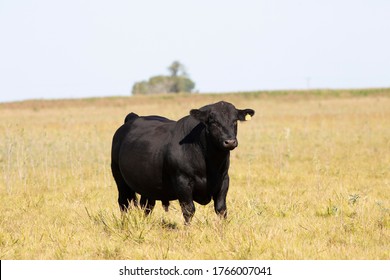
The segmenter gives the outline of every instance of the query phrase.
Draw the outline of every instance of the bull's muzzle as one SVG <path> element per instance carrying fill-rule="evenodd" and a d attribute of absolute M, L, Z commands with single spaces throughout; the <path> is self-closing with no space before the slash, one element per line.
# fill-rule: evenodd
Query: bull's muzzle
<path fill-rule="evenodd" d="M 231 150 L 232 150 L 238 146 L 238 144 L 237 139 L 227 139 L 229 140 L 224 140 L 223 144 L 224 148 Z"/>

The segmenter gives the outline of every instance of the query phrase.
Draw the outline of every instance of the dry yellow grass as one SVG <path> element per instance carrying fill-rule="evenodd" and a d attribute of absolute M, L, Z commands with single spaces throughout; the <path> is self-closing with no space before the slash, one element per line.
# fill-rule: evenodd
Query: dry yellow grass
<path fill-rule="evenodd" d="M 0 105 L 0 259 L 390 259 L 390 98 L 389 89 L 376 92 L 324 92 L 223 95 L 163 96 L 51 101 L 32 101 Z M 188 114 L 189 110 L 222 99 L 233 103 L 240 108 L 253 108 L 257 112 L 251 121 L 239 125 L 239 146 L 231 155 L 231 185 L 228 196 L 229 218 L 225 221 L 220 221 L 213 211 L 212 203 L 206 206 L 196 205 L 197 209 L 191 226 L 185 227 L 178 203 L 173 203 L 169 213 L 165 213 L 159 202 L 151 216 L 146 217 L 137 209 L 123 216 L 118 212 L 116 187 L 110 171 L 110 149 L 112 135 L 129 111 L 141 114 L 159 114 L 175 119 Z"/>

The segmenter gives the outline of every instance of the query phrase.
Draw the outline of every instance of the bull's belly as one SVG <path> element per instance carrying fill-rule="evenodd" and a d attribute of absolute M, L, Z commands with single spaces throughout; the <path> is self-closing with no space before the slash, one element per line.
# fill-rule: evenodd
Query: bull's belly
<path fill-rule="evenodd" d="M 211 200 L 211 195 L 209 190 L 207 186 L 207 178 L 205 177 L 196 177 L 194 181 L 195 181 L 195 184 L 193 190 L 193 195 L 192 193 L 193 199 L 194 201 L 202 205 L 204 205 L 208 204 Z"/>
<path fill-rule="evenodd" d="M 124 178 L 127 183 L 132 190 L 139 194 L 148 198 L 159 200 L 171 201 L 177 199 L 175 188 L 170 184 L 164 183 L 161 176 L 154 174 L 142 174 L 138 173 L 126 172 L 127 175 Z M 195 184 L 194 189 L 193 187 L 192 197 L 194 201 L 202 205 L 206 205 L 211 201 L 212 197 L 207 188 L 207 183 L 203 184 Z"/>
<path fill-rule="evenodd" d="M 164 187 L 164 186 L 161 181 L 151 180 L 149 179 L 151 178 L 146 178 L 142 181 L 138 180 L 133 180 L 135 179 L 130 176 L 126 176 L 125 180 L 126 182 L 132 190 L 139 194 L 148 198 L 149 198 L 157 200 L 168 200 L 168 201 L 177 199 L 176 195 L 173 193 L 172 189 Z"/>
<path fill-rule="evenodd" d="M 211 195 L 207 194 L 208 195 L 198 195 L 194 194 L 193 199 L 196 202 L 202 205 L 206 205 L 206 204 L 210 203 L 211 199 Z"/>
<path fill-rule="evenodd" d="M 128 186 L 134 191 L 139 194 L 148 198 L 152 198 L 156 200 L 172 200 L 176 199 L 176 197 L 171 189 L 163 184 L 162 176 L 156 172 L 147 172 L 147 170 L 142 171 L 136 170 L 130 170 L 124 169 L 122 172 L 124 178 Z"/>
<path fill-rule="evenodd" d="M 179 186 L 174 186 L 175 179 L 170 177 L 172 174 L 177 173 L 178 169 L 171 172 L 167 170 L 163 169 L 163 154 L 159 151 L 154 151 L 151 149 L 138 149 L 136 143 L 132 143 L 123 147 L 121 156 L 119 160 L 119 164 L 122 175 L 126 182 L 132 190 L 141 195 L 152 199 L 169 201 L 177 199 L 176 189 L 181 187 Z M 208 187 L 207 177 L 200 174 L 206 173 L 206 170 L 200 170 L 197 175 L 190 175 L 190 172 L 183 171 L 184 174 L 187 174 L 189 182 L 192 186 L 192 199 L 196 202 L 202 205 L 206 205 L 211 201 L 212 197 Z"/>
<path fill-rule="evenodd" d="M 163 182 L 163 173 L 161 160 L 150 156 L 146 156 L 147 152 L 143 154 L 135 151 L 128 150 L 126 154 L 133 156 L 127 158 L 125 157 L 120 158 L 119 163 L 121 173 L 125 181 L 130 188 L 137 193 L 143 196 L 157 200 L 172 200 L 176 199 L 171 187 Z"/>

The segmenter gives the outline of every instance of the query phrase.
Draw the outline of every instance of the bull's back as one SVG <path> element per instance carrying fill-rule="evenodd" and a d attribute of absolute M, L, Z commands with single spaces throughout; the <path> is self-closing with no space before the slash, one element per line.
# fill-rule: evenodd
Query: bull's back
<path fill-rule="evenodd" d="M 164 172 L 164 156 L 166 152 L 166 147 L 170 140 L 175 124 L 175 122 L 161 117 L 153 116 L 148 117 L 140 117 L 135 120 L 129 125 L 125 124 L 126 132 L 123 138 L 120 146 L 118 163 L 123 177 L 129 186 L 138 193 L 147 197 L 158 199 L 172 199 L 170 191 L 164 185 L 164 180 L 163 176 Z"/>

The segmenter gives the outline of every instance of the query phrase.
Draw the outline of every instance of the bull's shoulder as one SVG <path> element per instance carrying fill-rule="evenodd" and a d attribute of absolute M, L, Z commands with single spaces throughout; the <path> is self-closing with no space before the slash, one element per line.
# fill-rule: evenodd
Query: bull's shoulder
<path fill-rule="evenodd" d="M 169 144 L 169 159 L 173 164 L 180 169 L 188 167 L 192 168 L 195 166 L 204 165 L 204 152 L 205 144 L 202 138 L 202 134 L 204 134 L 204 125 L 194 120 L 192 117 L 188 116 L 177 121 L 177 122 L 173 131 L 171 140 Z"/>
<path fill-rule="evenodd" d="M 138 146 L 147 146 L 156 151 L 162 149 L 166 144 L 170 142 L 171 136 L 175 126 L 176 122 L 159 116 L 140 116 L 134 120 L 130 123 L 126 123 L 124 126 L 126 126 L 126 134 L 125 138 L 126 143 Z"/>
<path fill-rule="evenodd" d="M 176 126 L 175 133 L 175 137 L 178 142 L 179 145 L 194 144 L 201 144 L 202 140 L 202 136 L 204 136 L 205 126 L 203 123 L 201 123 L 190 116 L 186 116 L 178 121 Z"/>

